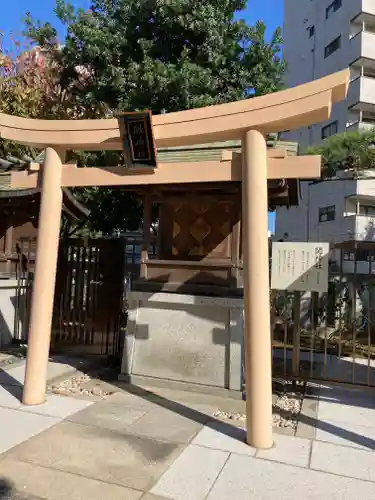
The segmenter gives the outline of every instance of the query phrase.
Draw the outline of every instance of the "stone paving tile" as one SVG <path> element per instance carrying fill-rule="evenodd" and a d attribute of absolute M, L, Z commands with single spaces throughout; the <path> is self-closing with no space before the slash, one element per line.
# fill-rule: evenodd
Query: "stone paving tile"
<path fill-rule="evenodd" d="M 47 370 L 47 377 L 49 381 L 62 376 L 68 376 L 71 374 L 73 375 L 75 371 L 82 369 L 86 369 L 89 363 L 85 359 L 72 356 L 55 355 L 50 357 Z"/>
<path fill-rule="evenodd" d="M 141 500 L 171 500 L 170 498 L 158 496 L 151 493 L 146 493 L 145 495 L 141 497 Z"/>
<path fill-rule="evenodd" d="M 245 402 L 240 399 L 234 399 L 230 397 L 222 395 L 221 396 L 217 395 L 191 391 L 174 389 L 149 388 L 148 390 L 153 394 L 152 399 L 162 398 L 164 400 L 178 403 L 185 406 L 193 408 L 196 407 L 208 407 L 212 410 L 219 409 L 223 411 L 229 411 L 239 413 L 245 413 Z"/>
<path fill-rule="evenodd" d="M 367 395 L 362 398 L 358 397 L 354 399 L 350 398 L 337 400 L 338 401 L 322 399 L 319 403 L 318 417 L 321 421 L 344 422 L 351 424 L 362 426 L 375 427 L 375 409 L 369 406 L 367 402 L 368 397 Z"/>
<path fill-rule="evenodd" d="M 151 493 L 169 498 L 175 500 L 204 500 L 210 489 L 214 483 L 229 456 L 226 452 L 190 445 L 185 450 L 161 478 L 157 484 L 151 489 Z"/>
<path fill-rule="evenodd" d="M 21 365 L 8 369 L 5 371 L 2 369 L 0 369 L 0 385 L 11 385 L 22 386 L 24 381 L 25 367 L 24 361 Z"/>
<path fill-rule="evenodd" d="M 113 394 L 106 398 L 104 402 L 109 404 L 125 406 L 128 406 L 134 409 L 145 409 L 150 410 L 148 409 L 155 407 L 154 403 L 145 397 L 142 397 L 137 394 L 135 394 L 125 391 L 120 391 Z"/>
<path fill-rule="evenodd" d="M 255 457 L 303 467 L 308 467 L 311 448 L 311 442 L 310 440 L 294 437 L 274 434 L 274 447 L 268 450 L 257 450 Z"/>
<path fill-rule="evenodd" d="M 256 450 L 245 443 L 246 431 L 243 429 L 237 428 L 221 422 L 209 422 L 198 434 L 193 440 L 191 444 L 229 452 L 253 456 Z"/>
<path fill-rule="evenodd" d="M 34 436 L 50 428 L 60 421 L 58 419 L 47 416 L 38 415 L 7 408 L 0 408 L 0 453 L 7 451 Z"/>
<path fill-rule="evenodd" d="M 370 450 L 375 450 L 375 427 L 361 426 L 345 422 L 323 421 L 319 421 L 319 427 L 316 431 L 316 439 L 320 441 L 327 442 L 334 444 Z"/>
<path fill-rule="evenodd" d="M 344 387 L 335 385 L 323 384 L 315 395 L 322 401 L 330 401 L 341 404 L 348 404 L 370 408 L 375 408 L 375 401 L 373 395 L 373 390 L 366 390 L 366 388 Z"/>
<path fill-rule="evenodd" d="M 9 452 L 9 456 L 13 458 L 75 474 L 144 491 L 148 491 L 176 458 L 181 453 L 182 449 L 178 444 L 161 442 L 145 437 L 125 434 L 96 427 L 91 427 L 68 422 L 64 422 L 43 434 L 42 438 L 35 438 L 25 443 L 20 447 Z"/>
<path fill-rule="evenodd" d="M 233 454 L 229 459 L 214 486 L 208 496 L 206 500 L 289 500 L 293 499 L 314 500 L 318 499 L 331 500 L 346 500 L 371 499 L 375 498 L 375 484 L 309 470 L 301 468 Z"/>
<path fill-rule="evenodd" d="M 209 417 L 188 409 L 185 410 L 185 415 L 179 414 L 171 410 L 154 406 L 152 409 L 127 429 L 127 432 L 152 438 L 187 444 L 201 429 L 204 423 L 208 421 Z M 195 419 L 199 420 L 198 423 Z"/>
<path fill-rule="evenodd" d="M 15 489 L 22 493 L 23 496 L 10 496 L 10 500 L 32 500 L 36 497 L 51 500 L 101 500 L 105 499 L 112 500 L 138 500 L 142 496 L 142 492 L 103 482 L 94 479 L 72 474 L 46 467 L 41 467 L 37 465 L 16 460 L 6 457 L 0 461 L 1 475 L 6 478 L 14 484 Z"/>
<path fill-rule="evenodd" d="M 80 411 L 92 405 L 92 402 L 69 397 L 47 394 L 45 403 L 41 405 L 29 406 L 21 406 L 20 410 L 26 412 L 55 417 L 63 419 Z"/>
<path fill-rule="evenodd" d="M 11 385 L 4 386 L 0 385 L 0 407 L 13 408 L 13 409 L 20 408 L 22 405 L 21 401 L 22 397 L 22 386 L 9 386 Z M 1 372 L 0 375 L 1 378 Z"/>
<path fill-rule="evenodd" d="M 47 371 L 47 378 L 50 380 L 64 375 L 69 376 L 70 373 L 74 373 L 78 369 L 85 364 L 84 360 L 77 358 L 69 358 L 62 356 L 55 356 L 49 360 Z M 0 369 L 0 385 L 23 385 L 25 374 L 25 366 L 26 362 L 24 359 L 20 364 L 12 368 L 6 369 Z"/>
<path fill-rule="evenodd" d="M 296 433 L 295 435 L 298 437 L 308 439 L 315 439 L 316 435 L 316 425 L 318 413 L 318 398 L 313 398 L 310 394 L 310 396 L 304 398 L 302 404 L 301 412 L 298 419 L 298 423 Z"/>
<path fill-rule="evenodd" d="M 127 427 L 135 422 L 149 411 L 149 408 L 145 407 L 141 408 L 133 408 L 129 405 L 115 402 L 110 398 L 100 402 L 69 417 L 69 421 L 87 425 L 121 431 L 122 430 L 126 431 Z"/>
<path fill-rule="evenodd" d="M 375 482 L 375 453 L 358 449 L 340 446 L 316 441 L 312 446 L 311 469 L 313 469 L 359 479 Z"/>
<path fill-rule="evenodd" d="M 5 500 L 41 500 L 36 497 L 21 493 L 16 491 L 12 482 L 1 477 L 0 478 L 0 499 Z"/>
<path fill-rule="evenodd" d="M 9 492 L 11 493 L 7 493 L 0 497 L 3 500 L 44 500 L 33 496 L 25 495 L 21 493 L 17 492 Z"/>

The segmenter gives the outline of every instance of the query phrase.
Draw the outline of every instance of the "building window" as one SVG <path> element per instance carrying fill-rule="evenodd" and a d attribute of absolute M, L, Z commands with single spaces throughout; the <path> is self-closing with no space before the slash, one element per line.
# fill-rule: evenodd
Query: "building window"
<path fill-rule="evenodd" d="M 359 215 L 374 216 L 375 216 L 375 206 L 365 205 L 360 205 L 359 210 Z"/>
<path fill-rule="evenodd" d="M 315 32 L 315 26 L 313 25 L 314 26 L 310 26 L 308 29 L 309 34 L 309 38 L 312 38 L 314 36 Z"/>
<path fill-rule="evenodd" d="M 319 211 L 319 222 L 324 222 L 331 221 L 335 220 L 335 206 L 333 205 L 334 206 L 329 206 L 320 208 Z"/>
<path fill-rule="evenodd" d="M 343 255 L 343 260 L 346 261 L 353 261 L 355 260 L 355 256 L 354 252 L 349 252 L 345 251 Z"/>
<path fill-rule="evenodd" d="M 325 58 L 327 58 L 333 53 L 339 49 L 340 49 L 341 45 L 341 35 L 335 39 L 331 42 L 325 47 L 324 54 Z"/>
<path fill-rule="evenodd" d="M 343 259 L 345 261 L 350 261 L 355 262 L 353 261 L 362 262 L 374 262 L 375 260 L 375 254 L 368 250 L 360 249 L 355 250 L 357 251 L 350 251 L 352 252 L 346 251 L 344 252 Z"/>
<path fill-rule="evenodd" d="M 338 130 L 338 121 L 334 121 L 326 126 L 322 127 L 321 132 L 321 138 L 324 139 L 325 139 L 333 135 L 337 134 Z"/>
<path fill-rule="evenodd" d="M 342 5 L 342 0 L 334 0 L 326 9 L 326 18 L 327 20 L 330 16 L 332 14 L 338 10 Z"/>

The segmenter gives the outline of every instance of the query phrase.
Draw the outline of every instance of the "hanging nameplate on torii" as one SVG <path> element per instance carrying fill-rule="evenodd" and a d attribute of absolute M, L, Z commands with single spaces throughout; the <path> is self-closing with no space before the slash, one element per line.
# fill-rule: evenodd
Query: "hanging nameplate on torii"
<path fill-rule="evenodd" d="M 123 146 L 123 153 L 125 158 L 126 166 L 139 168 L 143 166 L 146 167 L 157 167 L 155 142 L 154 140 L 152 126 L 152 115 L 151 111 L 145 111 L 141 112 L 127 112 L 123 113 L 118 116 L 119 127 Z"/>

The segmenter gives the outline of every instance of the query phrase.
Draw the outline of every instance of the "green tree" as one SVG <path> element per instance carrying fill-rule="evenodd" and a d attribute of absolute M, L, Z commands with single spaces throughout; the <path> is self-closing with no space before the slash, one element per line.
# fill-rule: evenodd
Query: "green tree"
<path fill-rule="evenodd" d="M 322 177 L 331 177 L 335 175 L 338 170 L 348 170 L 357 173 L 363 170 L 375 169 L 375 128 L 374 130 L 349 132 L 335 135 L 328 138 L 318 146 L 309 148 L 305 154 L 315 154 L 322 155 Z"/>
<path fill-rule="evenodd" d="M 104 103 L 111 111 L 124 110 L 150 109 L 158 114 L 161 110 L 175 111 L 241 99 L 253 95 L 265 94 L 280 89 L 284 67 L 279 57 L 281 40 L 280 29 L 276 30 L 270 42 L 265 39 L 265 25 L 260 21 L 253 27 L 247 25 L 244 21 L 235 19 L 235 13 L 246 8 L 245 0 L 94 0 L 89 12 L 74 8 L 62 0 L 57 0 L 56 15 L 67 27 L 67 36 L 60 55 L 63 68 L 62 85 L 71 87 L 77 99 L 85 107 L 90 104 L 96 110 L 98 102 Z M 49 24 L 34 23 L 29 15 L 27 19 L 28 34 L 38 44 L 45 47 L 54 47 L 57 43 L 57 31 Z M 83 91 L 76 83 L 83 73 L 88 77 Z"/>
<path fill-rule="evenodd" d="M 67 35 L 63 46 L 58 50 L 57 30 L 49 23 L 34 22 L 30 15 L 26 18 L 27 34 L 37 45 L 52 51 L 58 64 L 62 69 L 60 82 L 78 116 L 87 117 L 115 115 L 118 111 L 150 109 L 155 113 L 176 111 L 242 99 L 275 91 L 281 88 L 284 65 L 279 56 L 282 39 L 278 28 L 269 41 L 265 40 L 265 24 L 259 21 L 254 27 L 234 15 L 245 8 L 247 0 L 93 0 L 90 11 L 78 10 L 62 0 L 56 0 L 56 16 L 67 27 Z M 140 206 L 126 193 L 120 190 L 94 190 L 85 191 L 86 201 L 95 216 L 94 226 L 101 226 L 96 222 L 101 218 L 107 229 L 112 225 L 114 229 L 125 229 L 124 224 L 134 226 L 140 217 Z M 112 152 L 110 157 L 92 154 L 81 156 L 81 162 L 89 165 L 102 164 L 122 163 L 121 154 L 115 159 Z M 124 217 L 126 205 L 134 211 L 135 217 Z"/>
<path fill-rule="evenodd" d="M 25 117 L 38 118 L 51 102 L 49 98 L 57 85 L 57 79 L 53 62 L 47 69 L 44 64 L 44 59 L 38 50 L 23 46 L 20 40 L 13 38 L 11 47 L 8 51 L 4 46 L 2 37 L 0 34 L 0 112 Z M 39 152 L 0 139 L 0 154 L 2 158 L 9 156 L 20 157 L 26 156 L 35 158 Z"/>

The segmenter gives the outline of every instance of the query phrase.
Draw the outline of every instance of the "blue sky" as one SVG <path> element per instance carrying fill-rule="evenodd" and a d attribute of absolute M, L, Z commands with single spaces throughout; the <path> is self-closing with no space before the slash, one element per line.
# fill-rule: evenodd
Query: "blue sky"
<path fill-rule="evenodd" d="M 55 18 L 53 10 L 55 5 L 55 0 L 39 0 L 32 2 L 29 0 L 10 0 L 7 4 L 7 8 L 2 10 L 2 15 L 0 19 L 0 31 L 6 34 L 12 32 L 16 35 L 22 31 L 22 20 L 26 12 L 30 11 L 34 18 L 54 23 Z M 270 33 L 278 26 L 282 25 L 283 9 L 283 0 L 248 0 L 248 5 L 246 11 L 240 14 L 240 17 L 245 18 L 249 24 L 253 24 L 259 19 L 264 21 Z M 69 0 L 73 5 L 88 9 L 91 3 L 91 0 Z M 270 213 L 269 220 L 269 229 L 274 229 L 274 216 Z"/>
<path fill-rule="evenodd" d="M 7 8 L 3 10 L 0 22 L 0 30 L 6 33 L 12 31 L 16 33 L 22 31 L 22 20 L 26 12 L 30 11 L 35 18 L 43 20 L 54 21 L 54 12 L 55 0 L 39 0 L 32 2 L 29 0 L 12 0 L 7 3 Z M 262 19 L 270 30 L 282 24 L 283 0 L 248 0 L 248 6 L 245 12 L 241 13 L 241 17 L 244 17 L 249 23 L 253 23 L 258 19 Z M 91 0 L 69 0 L 74 5 L 88 9 L 91 3 Z"/>

